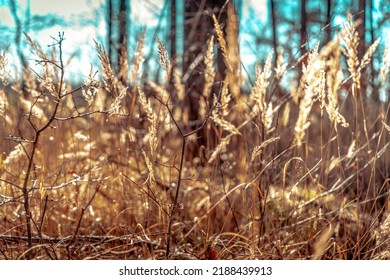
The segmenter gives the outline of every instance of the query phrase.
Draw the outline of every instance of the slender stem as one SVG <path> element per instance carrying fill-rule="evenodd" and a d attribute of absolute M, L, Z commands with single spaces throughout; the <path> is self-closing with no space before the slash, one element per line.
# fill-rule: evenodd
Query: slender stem
<path fill-rule="evenodd" d="M 55 119 L 60 103 L 62 97 L 61 93 L 63 85 L 64 73 L 63 63 L 62 58 L 62 42 L 64 39 L 63 35 L 59 34 L 59 39 L 55 42 L 59 45 L 60 65 L 55 64 L 60 70 L 60 81 L 57 94 L 57 100 L 55 100 L 55 105 L 52 113 L 50 117 L 44 125 L 39 128 L 36 127 L 31 119 L 32 113 L 31 114 L 32 106 L 28 120 L 35 133 L 30 154 L 28 156 L 28 164 L 25 177 L 22 184 L 23 202 L 24 208 L 26 215 L 26 226 L 28 242 L 28 248 L 31 249 L 32 247 L 32 242 L 31 215 L 30 204 L 28 192 L 28 187 L 27 187 L 31 173 L 32 167 L 34 162 L 34 158 L 39 141 L 41 133 L 47 129 Z M 32 250 L 27 254 L 27 258 L 30 258 L 32 255 Z"/>
<path fill-rule="evenodd" d="M 171 229 L 173 221 L 174 214 L 177 207 L 177 204 L 178 198 L 181 182 L 182 172 L 184 160 L 186 141 L 185 137 L 183 135 L 182 140 L 182 145 L 180 162 L 179 167 L 179 172 L 177 182 L 176 192 L 175 195 L 169 216 L 168 227 L 167 232 L 168 232 L 167 236 L 166 255 L 167 256 L 168 256 L 170 252 L 171 234 Z"/>
<path fill-rule="evenodd" d="M 32 248 L 32 241 L 31 220 L 30 203 L 29 201 L 28 190 L 27 186 L 32 167 L 35 153 L 39 137 L 39 132 L 38 132 L 35 137 L 30 155 L 29 157 L 28 166 L 26 171 L 26 175 L 23 182 L 22 188 L 24 204 L 24 209 L 26 214 L 25 219 L 26 217 L 26 227 L 28 239 L 28 248 Z"/>
<path fill-rule="evenodd" d="M 180 190 L 182 174 L 186 144 L 186 138 L 196 133 L 205 127 L 205 126 L 215 107 L 216 106 L 211 107 L 208 113 L 205 117 L 201 125 L 197 128 L 189 132 L 184 133 L 175 119 L 173 115 L 172 111 L 169 107 L 168 103 L 164 102 L 156 96 L 154 96 L 157 101 L 167 108 L 169 114 L 171 119 L 179 133 L 182 139 L 181 153 L 179 167 L 178 171 L 179 171 L 175 196 L 174 198 L 169 216 L 167 231 L 166 257 L 168 257 L 170 253 L 170 246 L 172 234 L 171 231 L 173 220 L 174 214 L 177 208 L 178 201 L 178 197 Z M 222 92 L 222 82 L 220 88 L 217 98 L 218 101 Z"/>

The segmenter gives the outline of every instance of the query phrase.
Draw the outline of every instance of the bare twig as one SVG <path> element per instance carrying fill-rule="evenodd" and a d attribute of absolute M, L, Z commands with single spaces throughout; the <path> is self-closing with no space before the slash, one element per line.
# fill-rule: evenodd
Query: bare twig
<path fill-rule="evenodd" d="M 178 170 L 179 173 L 177 179 L 177 185 L 175 194 L 174 198 L 169 215 L 167 234 L 166 257 L 168 257 L 170 253 L 170 246 L 172 234 L 171 229 L 173 222 L 174 214 L 177 208 L 178 198 L 180 191 L 181 184 L 184 159 L 187 138 L 192 135 L 195 134 L 204 128 L 215 107 L 216 106 L 212 106 L 199 127 L 189 132 L 184 133 L 182 129 L 178 124 L 173 115 L 173 113 L 168 104 L 168 103 L 164 102 L 156 96 L 154 96 L 156 100 L 162 104 L 167 110 L 169 114 L 171 119 L 180 135 L 182 140 L 181 147 L 180 161 Z M 222 91 L 222 82 L 220 88 L 217 98 L 219 101 Z"/>

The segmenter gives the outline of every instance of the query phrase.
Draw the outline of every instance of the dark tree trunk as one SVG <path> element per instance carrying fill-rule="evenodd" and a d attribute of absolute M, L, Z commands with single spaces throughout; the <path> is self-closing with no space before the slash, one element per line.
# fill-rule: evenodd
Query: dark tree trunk
<path fill-rule="evenodd" d="M 225 31 L 227 23 L 227 9 L 226 0 L 215 0 L 213 1 L 207 1 L 212 5 L 211 8 L 214 13 L 216 16 L 221 27 L 224 32 L 224 36 L 226 41 L 226 33 Z M 217 81 L 222 81 L 225 77 L 227 68 L 221 51 L 219 47 L 218 49 L 217 56 L 217 73 L 216 77 Z M 210 37 L 214 30 L 214 26 L 212 23 L 212 29 L 207 32 L 207 36 Z M 209 8 L 210 10 L 210 5 Z"/>
<path fill-rule="evenodd" d="M 272 31 L 273 48 L 276 53 L 277 51 L 277 46 L 278 48 L 277 41 L 277 34 L 276 25 L 277 25 L 276 21 L 275 6 L 275 2 L 274 0 L 270 0 L 271 13 Z M 276 58 L 275 60 L 275 64 L 274 64 L 276 68 Z"/>
<path fill-rule="evenodd" d="M 17 13 L 17 5 L 15 1 L 16 0 L 10 0 L 9 3 L 10 10 L 15 23 L 15 29 L 16 27 L 15 36 L 15 43 L 17 54 L 19 58 L 21 67 L 21 86 L 25 97 L 27 96 L 27 92 L 25 90 L 24 74 L 23 73 L 27 66 L 27 62 L 24 56 L 21 45 L 22 33 L 22 23 Z"/>
<path fill-rule="evenodd" d="M 271 16 L 272 34 L 272 38 L 273 48 L 275 53 L 274 66 L 276 69 L 277 65 L 278 48 L 277 35 L 278 37 L 277 32 L 276 26 L 277 28 L 276 15 L 275 2 L 274 0 L 270 0 Z M 278 98 L 280 97 L 280 93 L 279 82 L 278 80 L 277 83 L 275 90 L 275 93 Z"/>
<path fill-rule="evenodd" d="M 307 27 L 306 8 L 306 0 L 301 0 L 301 18 L 300 31 L 301 41 L 300 39 L 301 46 L 300 44 L 301 50 L 301 55 L 303 55 L 304 54 L 306 49 L 307 35 Z"/>
<path fill-rule="evenodd" d="M 119 37 L 118 42 L 120 47 L 119 48 L 123 45 L 127 46 L 126 45 L 127 37 L 127 1 L 125 0 L 120 0 L 119 15 L 118 17 L 119 21 Z"/>
<path fill-rule="evenodd" d="M 358 34 L 360 39 L 360 43 L 358 47 L 358 55 L 360 59 L 362 58 L 365 53 L 366 45 L 365 39 L 366 25 L 366 9 L 365 11 L 366 5 L 366 0 L 359 0 L 358 7 L 358 11 L 357 20 L 361 20 L 361 24 L 358 27 Z"/>
<path fill-rule="evenodd" d="M 175 65 L 177 51 L 176 48 L 176 12 L 177 14 L 176 0 L 171 0 L 171 11 L 170 30 L 170 51 L 170 55 L 172 62 L 172 64 Z"/>
<path fill-rule="evenodd" d="M 301 0 L 301 6 L 300 10 L 301 14 L 300 23 L 300 57 L 301 57 L 306 54 L 307 36 L 307 23 L 306 4 L 306 0 Z M 305 59 L 304 59 L 299 63 L 298 68 L 299 73 L 298 74 L 299 80 L 301 79 L 302 73 L 302 64 Z"/>
<path fill-rule="evenodd" d="M 214 32 L 214 28 L 211 14 L 214 13 L 223 29 L 225 27 L 226 17 L 226 9 L 222 10 L 226 0 L 204 0 L 200 1 L 192 0 L 186 0 L 184 4 L 184 48 L 183 67 L 184 77 L 188 77 L 185 81 L 186 91 L 189 95 L 190 115 L 190 120 L 198 120 L 198 102 L 200 94 L 202 93 L 204 81 L 203 73 L 204 69 L 202 56 L 205 52 L 207 45 L 206 43 Z M 217 60 L 218 70 L 216 77 L 217 80 L 222 80 L 225 75 L 226 66 L 221 55 L 219 51 Z"/>
<path fill-rule="evenodd" d="M 191 129 L 195 129 L 197 125 L 196 121 L 199 121 L 199 99 L 203 92 L 204 84 L 204 73 L 205 67 L 203 62 L 207 47 L 207 43 L 211 36 L 215 34 L 212 13 L 216 16 L 221 27 L 224 30 L 226 26 L 227 10 L 226 0 L 185 0 L 184 5 L 184 44 L 183 67 L 183 80 L 187 97 L 186 104 L 189 108 L 189 118 Z M 210 149 L 215 146 L 215 137 L 206 128 L 198 132 L 198 142 L 193 142 L 187 146 L 189 156 L 188 160 L 192 160 L 191 157 L 199 156 L 203 162 L 208 158 L 204 153 L 203 145 L 206 149 Z M 218 49 L 217 58 L 217 65 L 215 81 L 223 81 L 226 75 L 226 66 L 220 49 Z M 214 87 L 213 92 L 217 93 L 218 89 Z M 209 99 L 211 101 L 211 91 Z"/>
<path fill-rule="evenodd" d="M 21 70 L 20 75 L 21 79 L 20 80 L 20 86 L 22 90 L 23 96 L 24 98 L 28 98 L 29 94 L 26 85 L 25 80 L 26 70 L 28 65 L 27 61 L 24 56 L 22 49 L 21 43 L 22 37 L 22 23 L 17 13 L 17 2 L 14 0 L 10 0 L 9 3 L 10 10 L 15 23 L 15 36 L 14 40 L 18 57 L 19 57 Z M 19 116 L 17 117 L 18 123 L 22 121 L 23 117 L 23 111 L 19 110 L 18 114 Z M 20 100 L 21 99 L 17 98 L 18 106 L 20 106 Z"/>
<path fill-rule="evenodd" d="M 124 86 L 127 84 L 128 66 L 127 42 L 128 34 L 127 29 L 128 31 L 128 26 L 127 15 L 128 13 L 127 0 L 120 0 L 119 13 L 118 17 L 119 23 L 119 28 L 118 45 L 117 50 L 118 72 L 118 77 Z"/>
<path fill-rule="evenodd" d="M 113 65 L 112 62 L 112 50 L 113 40 L 112 42 L 113 34 L 113 5 L 112 0 L 107 0 L 107 45 L 108 57 L 110 61 L 110 64 Z"/>
<path fill-rule="evenodd" d="M 326 42 L 330 42 L 332 38 L 331 29 L 331 19 L 332 13 L 331 15 L 332 9 L 332 2 L 331 0 L 327 0 L 327 8 L 326 25 Z"/>
<path fill-rule="evenodd" d="M 376 80 L 377 74 L 374 64 L 374 58 L 372 58 L 370 62 L 371 77 L 370 78 L 371 83 L 372 87 L 372 94 L 373 98 L 375 101 L 379 101 L 379 90 L 378 85 Z M 369 6 L 369 10 L 368 14 L 370 15 L 369 20 L 371 40 L 370 44 L 371 46 L 374 42 L 376 38 L 375 39 L 374 19 L 374 11 L 373 13 L 374 0 L 369 0 L 368 2 Z"/>
<path fill-rule="evenodd" d="M 360 41 L 358 47 L 358 56 L 360 60 L 361 60 L 364 55 L 366 51 L 366 43 L 365 39 L 366 27 L 366 0 L 359 0 L 358 5 L 358 10 L 357 19 L 355 20 L 360 20 L 361 22 L 357 29 L 358 35 L 360 39 Z M 367 72 L 368 74 L 367 68 L 366 68 L 362 70 L 361 77 L 361 86 L 362 92 L 366 92 L 367 82 L 368 84 L 367 77 Z M 368 97 L 366 96 L 368 95 L 364 94 L 364 98 Z"/>

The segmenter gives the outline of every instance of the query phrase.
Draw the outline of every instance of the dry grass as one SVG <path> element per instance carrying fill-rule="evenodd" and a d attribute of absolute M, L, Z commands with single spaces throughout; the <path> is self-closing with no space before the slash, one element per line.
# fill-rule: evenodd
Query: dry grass
<path fill-rule="evenodd" d="M 0 148 L 0 259 L 159 259 L 163 258 L 186 259 L 390 259 L 389 211 L 390 141 L 389 104 L 367 99 L 361 81 L 363 68 L 369 64 L 379 43 L 375 42 L 359 62 L 357 51 L 358 39 L 355 22 L 349 21 L 338 38 L 324 46 L 316 45 L 304 60 L 302 77 L 294 91 L 273 95 L 274 90 L 293 68 L 284 62 L 282 48 L 277 51 L 276 69 L 272 69 L 273 50 L 263 66 L 257 65 L 255 85 L 249 93 L 235 87 L 242 80 L 237 52 L 234 22 L 229 23 L 229 36 L 225 39 L 217 20 L 213 17 L 218 42 L 228 69 L 226 81 L 217 81 L 214 65 L 214 37 L 210 38 L 204 57 L 205 81 L 203 93 L 200 97 L 199 119 L 194 124 L 189 122 L 189 108 L 185 106 L 188 95 L 178 70 L 172 68 L 164 43 L 157 38 L 157 52 L 166 76 L 162 84 L 140 82 L 145 34 L 140 35 L 132 66 L 125 56 L 121 64 L 131 68 L 131 75 L 118 78 L 110 65 L 105 49 L 95 41 L 104 74 L 99 78 L 92 69 L 83 87 L 73 88 L 62 79 L 66 68 L 62 64 L 61 39 L 56 43 L 57 57 L 44 54 L 33 40 L 27 37 L 37 59 L 42 66 L 42 73 L 26 72 L 26 88 L 24 93 L 17 80 L 10 80 L 6 51 L 0 55 Z M 190 154 L 185 143 L 192 143 L 201 129 L 205 144 L 198 148 L 199 154 Z M 380 72 L 383 88 L 388 75 L 389 53 L 387 44 Z M 219 92 L 213 92 L 215 82 L 220 84 Z M 342 54 L 346 55 L 346 66 L 342 61 Z M 353 83 L 348 86 L 349 74 Z M 173 85 L 169 85 L 171 73 Z"/>

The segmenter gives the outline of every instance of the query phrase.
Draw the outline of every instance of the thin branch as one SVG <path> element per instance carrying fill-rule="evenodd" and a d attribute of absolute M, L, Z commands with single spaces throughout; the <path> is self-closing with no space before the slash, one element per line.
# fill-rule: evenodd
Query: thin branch
<path fill-rule="evenodd" d="M 168 257 L 170 253 L 170 248 L 171 238 L 172 234 L 171 229 L 173 223 L 173 219 L 176 208 L 177 210 L 178 198 L 179 194 L 182 180 L 182 175 L 184 159 L 186 143 L 186 138 L 194 134 L 203 129 L 212 113 L 215 108 L 215 105 L 211 107 L 209 111 L 205 117 L 201 125 L 197 128 L 189 132 L 185 133 L 183 131 L 175 119 L 172 111 L 169 106 L 167 102 L 164 102 L 156 96 L 154 96 L 158 102 L 159 102 L 167 109 L 171 119 L 182 138 L 181 150 L 179 168 L 179 172 L 177 180 L 177 185 L 175 194 L 174 199 L 172 203 L 171 210 L 169 214 L 169 218 L 168 225 L 167 234 L 166 257 Z M 217 98 L 216 103 L 218 99 L 219 100 L 222 93 L 222 87 L 223 89 L 222 82 L 220 84 L 220 89 Z"/>

